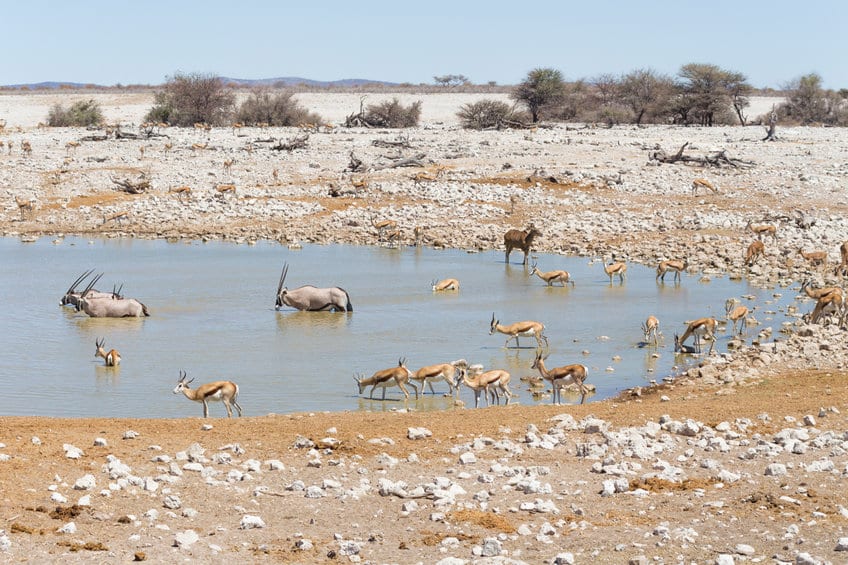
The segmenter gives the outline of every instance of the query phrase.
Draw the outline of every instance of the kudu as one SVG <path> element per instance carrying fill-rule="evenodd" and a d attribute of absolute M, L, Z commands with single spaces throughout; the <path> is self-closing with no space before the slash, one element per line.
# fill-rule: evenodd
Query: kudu
<path fill-rule="evenodd" d="M 107 297 L 90 297 L 89 293 L 92 289 L 93 285 L 101 278 L 102 274 L 94 278 L 87 286 L 77 301 L 76 306 L 76 312 L 83 311 L 91 317 L 108 317 L 112 318 L 131 317 L 146 317 L 150 315 L 147 306 L 133 298 L 124 298 L 119 295 L 117 291 L 108 295 Z"/>
<path fill-rule="evenodd" d="M 195 389 L 190 389 L 188 385 L 193 382 L 194 378 L 186 381 L 187 373 L 184 371 L 180 371 L 180 378 L 177 385 L 172 392 L 176 394 L 182 393 L 187 398 L 194 401 L 201 402 L 203 406 L 203 414 L 204 418 L 208 417 L 208 401 L 222 401 L 227 411 L 228 418 L 232 418 L 232 411 L 231 406 L 235 407 L 240 418 L 242 415 L 242 409 L 237 401 L 239 393 L 239 388 L 237 384 L 231 381 L 217 381 L 204 384 Z"/>
<path fill-rule="evenodd" d="M 288 266 L 286 262 L 283 267 L 277 290 L 276 303 L 276 309 L 287 306 L 303 311 L 325 311 L 352 312 L 353 310 L 349 295 L 344 289 L 338 287 L 320 288 L 310 285 L 306 285 L 290 290 L 283 285 L 288 271 Z"/>
<path fill-rule="evenodd" d="M 506 249 L 505 254 L 505 263 L 509 263 L 509 255 L 513 249 L 521 249 L 524 253 L 523 265 L 527 265 L 530 248 L 535 238 L 542 235 L 540 231 L 531 225 L 527 230 L 522 230 L 512 229 L 506 232 L 504 236 L 504 244 Z"/>

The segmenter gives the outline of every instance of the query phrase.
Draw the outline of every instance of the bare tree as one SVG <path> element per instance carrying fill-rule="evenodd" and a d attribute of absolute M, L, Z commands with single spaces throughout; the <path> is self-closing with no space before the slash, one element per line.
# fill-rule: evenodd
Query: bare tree
<path fill-rule="evenodd" d="M 670 113 L 670 101 L 675 89 L 674 83 L 670 77 L 658 73 L 650 69 L 638 69 L 622 77 L 619 92 L 622 101 L 633 113 L 635 124 L 641 124 L 645 119 Z"/>
<path fill-rule="evenodd" d="M 231 90 L 226 87 L 221 79 L 214 75 L 194 73 L 190 74 L 177 73 L 163 84 L 163 90 L 155 94 L 155 106 L 147 113 L 146 121 L 166 122 L 172 125 L 187 126 L 199 122 L 211 125 L 223 125 L 227 123 L 234 105 L 235 97 Z"/>

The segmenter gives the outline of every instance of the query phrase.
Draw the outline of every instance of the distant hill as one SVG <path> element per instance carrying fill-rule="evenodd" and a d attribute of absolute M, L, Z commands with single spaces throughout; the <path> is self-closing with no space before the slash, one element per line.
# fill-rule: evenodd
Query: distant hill
<path fill-rule="evenodd" d="M 243 79 L 227 77 L 220 77 L 225 84 L 234 84 L 240 86 L 298 86 L 303 85 L 314 88 L 345 87 L 357 87 L 365 85 L 399 86 L 399 83 L 362 79 L 346 79 L 330 81 L 320 81 L 298 77 L 283 77 L 259 79 Z M 88 83 L 53 81 L 45 81 L 36 83 L 5 85 L 1 88 L 13 89 L 46 90 L 62 88 L 81 89 L 89 87 L 102 88 L 106 86 Z"/>

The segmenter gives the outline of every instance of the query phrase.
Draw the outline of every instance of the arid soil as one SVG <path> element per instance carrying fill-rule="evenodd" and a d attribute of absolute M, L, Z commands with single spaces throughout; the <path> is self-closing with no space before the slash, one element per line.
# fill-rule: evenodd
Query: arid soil
<path fill-rule="evenodd" d="M 741 562 L 838 563 L 848 562 L 848 439 L 844 331 L 831 325 L 825 346 L 818 330 L 799 321 L 800 342 L 759 334 L 757 348 L 727 364 L 721 379 L 696 370 L 688 377 L 588 405 L 459 409 L 438 413 L 352 413 L 296 414 L 223 420 L 60 420 L 48 418 L 0 418 L 0 557 L 11 562 L 237 561 L 416 563 L 737 563 Z M 39 128 L 53 99 L 3 94 L 0 98 L 0 142 L 0 233 L 22 237 L 76 233 L 112 237 L 271 239 L 288 245 L 304 242 L 380 243 L 373 221 L 398 221 L 397 245 L 423 244 L 472 249 L 500 249 L 504 230 L 533 223 L 543 231 L 534 249 L 644 262 L 687 256 L 693 273 L 745 275 L 766 286 L 835 283 L 840 243 L 848 238 L 844 194 L 848 167 L 848 134 L 835 128 L 779 128 L 780 142 L 762 143 L 763 128 L 600 128 L 558 125 L 529 131 L 467 132 L 457 128 L 453 112 L 468 99 L 425 101 L 423 126 L 406 132 L 326 127 L 306 129 L 156 129 L 154 138 L 82 140 L 106 131 Z M 101 94 L 108 119 L 134 134 L 152 96 L 127 99 Z M 672 154 L 688 141 L 687 154 L 702 156 L 722 152 L 745 165 L 705 168 L 653 162 L 648 156 L 659 147 Z M 746 268 L 742 254 L 756 236 L 746 228 L 746 222 L 775 224 L 778 238 L 765 240 L 765 257 Z M 797 250 L 827 250 L 829 267 L 809 265 Z M 324 115 L 335 121 L 358 108 L 325 103 Z M 272 150 L 272 146 L 309 134 L 305 149 Z M 692 195 L 692 180 L 708 178 L 719 191 Z M 117 190 L 119 181 L 135 183 L 150 181 L 139 195 Z M 346 172 L 354 156 L 370 168 Z M 416 159 L 421 167 L 391 167 L 402 159 Z M 235 192 L 218 193 L 220 184 L 235 184 Z M 744 378 L 732 376 L 750 359 Z"/>

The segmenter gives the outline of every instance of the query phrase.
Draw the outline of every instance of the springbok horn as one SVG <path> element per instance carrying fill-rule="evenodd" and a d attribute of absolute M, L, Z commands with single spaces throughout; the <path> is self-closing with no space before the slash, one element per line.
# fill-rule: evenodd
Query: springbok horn
<path fill-rule="evenodd" d="M 95 270 L 93 269 L 85 272 L 72 283 L 67 292 L 69 294 L 74 292 L 77 285 L 90 275 Z"/>
<path fill-rule="evenodd" d="M 493 311 L 493 315 L 492 318 L 491 323 L 495 323 L 496 321 L 495 314 Z"/>
<path fill-rule="evenodd" d="M 178 382 L 183 382 L 185 379 L 187 375 L 186 371 L 180 370 L 180 378 Z"/>

